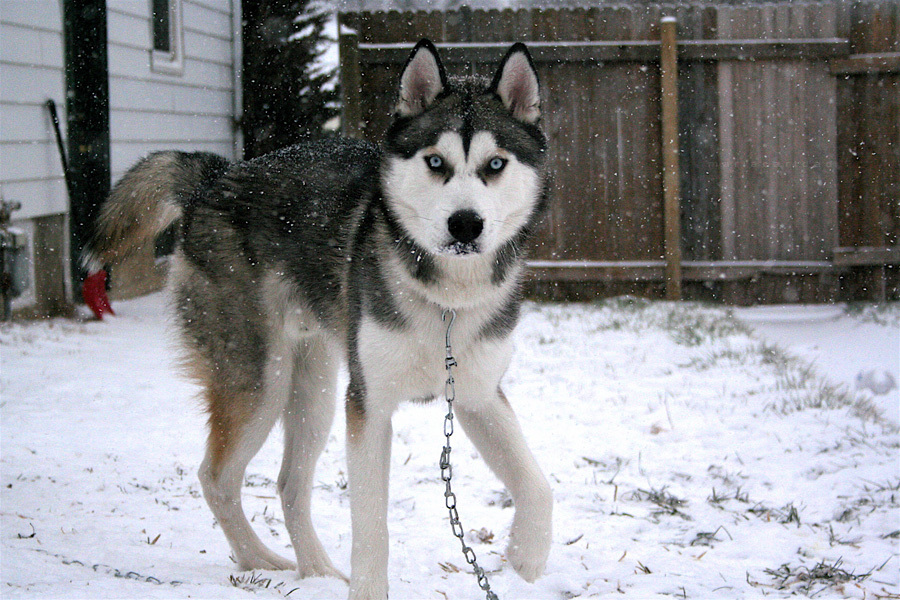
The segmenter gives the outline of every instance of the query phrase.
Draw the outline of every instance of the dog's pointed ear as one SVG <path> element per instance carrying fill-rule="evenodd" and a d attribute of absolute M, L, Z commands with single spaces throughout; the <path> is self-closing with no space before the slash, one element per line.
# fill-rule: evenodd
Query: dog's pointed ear
<path fill-rule="evenodd" d="M 427 38 L 419 41 L 408 58 L 400 79 L 399 101 L 396 110 L 398 115 L 406 117 L 418 115 L 428 107 L 446 87 L 446 75 L 434 45 Z"/>
<path fill-rule="evenodd" d="M 539 81 L 535 67 L 527 47 L 521 43 L 516 43 L 509 50 L 501 62 L 490 88 L 498 95 L 506 108 L 510 110 L 515 118 L 527 123 L 536 123 L 540 117 L 540 88 Z"/>

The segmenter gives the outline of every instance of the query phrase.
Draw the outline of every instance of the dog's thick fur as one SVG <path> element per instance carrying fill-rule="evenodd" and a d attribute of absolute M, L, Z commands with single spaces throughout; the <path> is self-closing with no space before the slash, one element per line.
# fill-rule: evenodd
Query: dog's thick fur
<path fill-rule="evenodd" d="M 313 473 L 333 421 L 337 367 L 346 359 L 351 377 L 346 396 L 348 472 L 352 519 L 350 598 L 383 600 L 387 595 L 387 516 L 392 414 L 400 401 L 432 399 L 444 394 L 444 309 L 453 308 L 457 315 L 452 334 L 457 361 L 455 406 L 458 420 L 494 473 L 508 487 L 516 507 L 507 553 L 510 564 L 529 582 L 541 575 L 550 549 L 552 497 L 548 484 L 527 447 L 514 414 L 499 385 L 511 355 L 510 334 L 518 318 L 523 247 L 548 204 L 546 141 L 539 127 L 540 91 L 532 61 L 524 45 L 514 45 L 503 59 L 493 80 L 447 77 L 433 45 L 424 39 L 415 47 L 403 71 L 395 117 L 383 147 L 346 139 L 297 146 L 236 165 L 208 153 L 160 152 L 143 159 L 122 178 L 103 207 L 85 261 L 90 267 L 115 262 L 180 218 L 181 235 L 170 278 L 190 373 L 202 384 L 209 413 L 208 448 L 199 472 L 205 496 L 242 569 L 298 569 L 300 576 L 343 576 L 332 564 L 313 529 L 309 508 Z M 267 549 L 251 528 L 241 508 L 241 486 L 246 466 L 280 418 L 285 428 L 284 461 L 278 481 L 287 527 L 296 555 L 297 565 Z"/>

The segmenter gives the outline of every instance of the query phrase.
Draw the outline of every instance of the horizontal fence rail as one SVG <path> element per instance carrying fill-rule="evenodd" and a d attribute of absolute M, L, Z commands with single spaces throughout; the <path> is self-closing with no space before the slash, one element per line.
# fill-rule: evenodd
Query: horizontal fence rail
<path fill-rule="evenodd" d="M 746 61 L 769 60 L 822 60 L 850 56 L 850 42 L 846 39 L 832 39 L 736 40 L 684 40 L 679 42 L 678 58 L 682 60 L 723 60 Z M 535 62 L 559 63 L 648 62 L 660 61 L 660 45 L 658 41 L 592 41 L 588 42 L 531 42 L 527 45 Z M 511 42 L 497 43 L 452 43 L 436 44 L 440 50 L 442 62 L 450 64 L 491 63 L 509 47 Z M 358 46 L 361 62 L 367 64 L 404 64 L 414 43 L 369 44 L 361 42 Z"/>
<path fill-rule="evenodd" d="M 551 261 L 531 260 L 527 262 L 534 279 L 541 281 L 590 281 L 600 279 L 609 279 L 664 282 L 666 278 L 666 261 Z M 683 279 L 689 281 L 707 281 L 742 280 L 768 274 L 775 275 L 819 275 L 833 270 L 833 263 L 829 261 L 771 261 L 681 261 Z"/>

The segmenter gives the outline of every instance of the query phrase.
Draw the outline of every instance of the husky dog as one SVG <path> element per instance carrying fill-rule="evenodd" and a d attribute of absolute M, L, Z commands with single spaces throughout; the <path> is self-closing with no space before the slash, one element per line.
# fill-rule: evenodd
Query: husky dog
<path fill-rule="evenodd" d="M 209 153 L 160 152 L 146 157 L 121 178 L 103 207 L 84 261 L 90 269 L 115 262 L 180 218 L 181 235 L 170 278 L 189 373 L 202 385 L 209 416 L 208 447 L 199 472 L 204 494 L 242 569 L 298 569 L 300 576 L 343 576 L 331 562 L 312 526 L 310 500 L 315 464 L 327 440 L 334 413 L 338 367 L 346 359 L 350 376 L 345 405 L 352 537 L 350 599 L 387 598 L 388 533 L 387 517 L 392 414 L 401 401 L 434 399 L 445 392 L 444 310 L 455 310 L 456 417 L 486 462 L 510 492 L 516 507 L 507 552 L 508 561 L 525 580 L 534 581 L 544 570 L 551 541 L 552 493 L 528 447 L 515 416 L 499 385 L 511 357 L 510 335 L 519 315 L 523 250 L 548 202 L 546 140 L 540 129 L 540 87 L 531 57 L 522 43 L 510 47 L 493 79 L 447 77 L 434 45 L 424 39 L 415 46 L 401 74 L 395 117 L 382 148 L 346 138 L 296 146 L 235 165 Z M 241 508 L 241 488 L 246 466 L 280 418 L 285 430 L 284 460 L 277 483 L 297 564 L 270 551 L 254 533 Z"/>

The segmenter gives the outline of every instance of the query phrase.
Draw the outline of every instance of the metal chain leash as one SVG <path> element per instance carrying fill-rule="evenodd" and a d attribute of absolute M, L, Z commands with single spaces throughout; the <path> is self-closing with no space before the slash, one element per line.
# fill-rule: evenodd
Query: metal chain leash
<path fill-rule="evenodd" d="M 458 515 L 456 496 L 451 487 L 452 471 L 452 466 L 450 462 L 451 446 L 450 442 L 454 429 L 454 419 L 453 402 L 455 398 L 455 381 L 453 375 L 453 367 L 457 366 L 456 360 L 452 353 L 451 340 L 451 329 L 456 317 L 454 309 L 445 309 L 442 314 L 442 321 L 447 323 L 445 343 L 446 350 L 445 365 L 447 372 L 447 379 L 445 383 L 445 396 L 447 403 L 447 412 L 444 422 L 444 433 L 446 442 L 442 450 L 440 461 L 441 478 L 445 483 L 445 504 L 449 512 L 451 526 L 454 536 L 459 539 L 466 562 L 473 568 L 479 587 L 485 592 L 487 600 L 499 600 L 497 595 L 491 590 L 486 573 L 478 564 L 474 550 L 465 543 L 464 536 L 464 531 Z"/>

